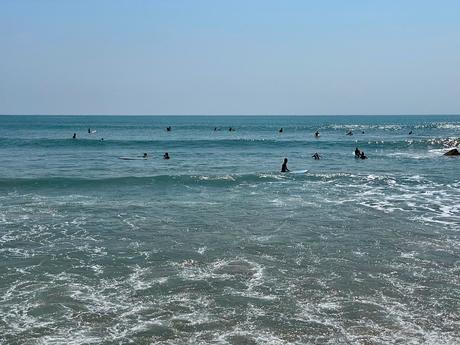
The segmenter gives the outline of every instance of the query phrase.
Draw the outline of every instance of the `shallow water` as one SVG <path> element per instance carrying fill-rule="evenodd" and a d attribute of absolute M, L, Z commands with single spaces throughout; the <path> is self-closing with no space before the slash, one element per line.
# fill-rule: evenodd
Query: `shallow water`
<path fill-rule="evenodd" d="M 460 116 L 224 117 L 108 117 L 1 116 L 0 129 L 0 343 L 13 344 L 421 344 L 460 344 L 460 158 L 441 156 L 460 136 Z M 309 170 L 306 174 L 279 174 L 283 158 L 288 156 L 290 170 Z M 365 151 L 368 160 L 353 159 L 355 146 Z M 119 160 L 121 156 L 134 157 L 149 154 L 148 160 Z M 323 158 L 318 162 L 310 157 L 317 151 Z M 167 150 L 172 158 L 166 162 L 161 155 Z M 322 136 L 318 139 L 312 134 L 318 129 Z M 97 133 L 87 134 L 88 126 Z M 344 135 L 351 128 L 353 136 Z"/>

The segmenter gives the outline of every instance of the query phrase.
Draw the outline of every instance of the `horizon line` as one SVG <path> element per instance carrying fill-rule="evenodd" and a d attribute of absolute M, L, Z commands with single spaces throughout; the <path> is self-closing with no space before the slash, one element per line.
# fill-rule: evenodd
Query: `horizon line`
<path fill-rule="evenodd" d="M 153 116 L 170 116 L 174 117 L 185 116 L 206 116 L 210 117 L 231 116 L 276 116 L 321 116 L 459 116 L 460 113 L 428 113 L 418 114 L 414 113 L 400 114 L 386 114 L 382 113 L 378 114 L 314 114 L 100 114 L 102 113 L 96 114 L 89 113 L 83 114 L 63 114 L 46 114 L 42 113 L 32 114 L 22 114 L 19 113 L 15 114 L 0 114 L 0 116 Z"/>

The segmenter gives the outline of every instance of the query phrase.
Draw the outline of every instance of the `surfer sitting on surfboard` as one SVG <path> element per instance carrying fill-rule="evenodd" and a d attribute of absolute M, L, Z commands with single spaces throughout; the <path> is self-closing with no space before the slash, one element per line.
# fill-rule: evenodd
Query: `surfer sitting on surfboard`
<path fill-rule="evenodd" d="M 287 166 L 288 160 L 287 158 L 284 158 L 284 161 L 281 168 L 281 172 L 288 172 L 290 171 Z"/>
<path fill-rule="evenodd" d="M 361 154 L 361 152 L 356 146 L 355 152 L 354 150 L 355 156 L 355 158 L 360 158 Z"/>
<path fill-rule="evenodd" d="M 168 153 L 169 152 L 165 152 L 163 158 L 166 160 L 170 159 L 170 157 Z"/>
<path fill-rule="evenodd" d="M 316 160 L 319 160 L 320 159 L 320 155 L 316 152 L 312 157 Z"/>

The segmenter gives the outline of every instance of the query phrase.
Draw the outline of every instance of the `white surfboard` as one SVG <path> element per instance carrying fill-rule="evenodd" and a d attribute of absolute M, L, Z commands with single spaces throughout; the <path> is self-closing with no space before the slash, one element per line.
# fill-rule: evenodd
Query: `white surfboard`
<path fill-rule="evenodd" d="M 297 170 L 293 171 L 289 171 L 293 174 L 304 174 L 308 172 L 310 170 Z"/>
<path fill-rule="evenodd" d="M 119 157 L 119 159 L 126 160 L 145 160 L 149 158 L 137 157 Z"/>

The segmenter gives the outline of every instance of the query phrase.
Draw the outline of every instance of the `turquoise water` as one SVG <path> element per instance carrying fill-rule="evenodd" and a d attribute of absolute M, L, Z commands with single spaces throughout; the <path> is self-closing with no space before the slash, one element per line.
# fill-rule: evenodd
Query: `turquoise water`
<path fill-rule="evenodd" d="M 0 343 L 14 344 L 460 344 L 460 158 L 441 155 L 459 142 L 460 116 L 212 117 L 24 116 L 0 116 Z M 280 174 L 283 158 L 288 157 L 290 170 L 307 170 L 306 174 Z M 356 145 L 366 153 L 368 160 L 353 159 Z M 137 157 L 148 152 L 149 159 L 123 160 L 118 157 Z M 317 162 L 311 157 L 316 151 L 323 157 Z M 166 150 L 172 159 L 161 159 Z M 312 134 L 319 129 L 320 139 Z M 87 128 L 97 131 L 88 135 Z"/>

